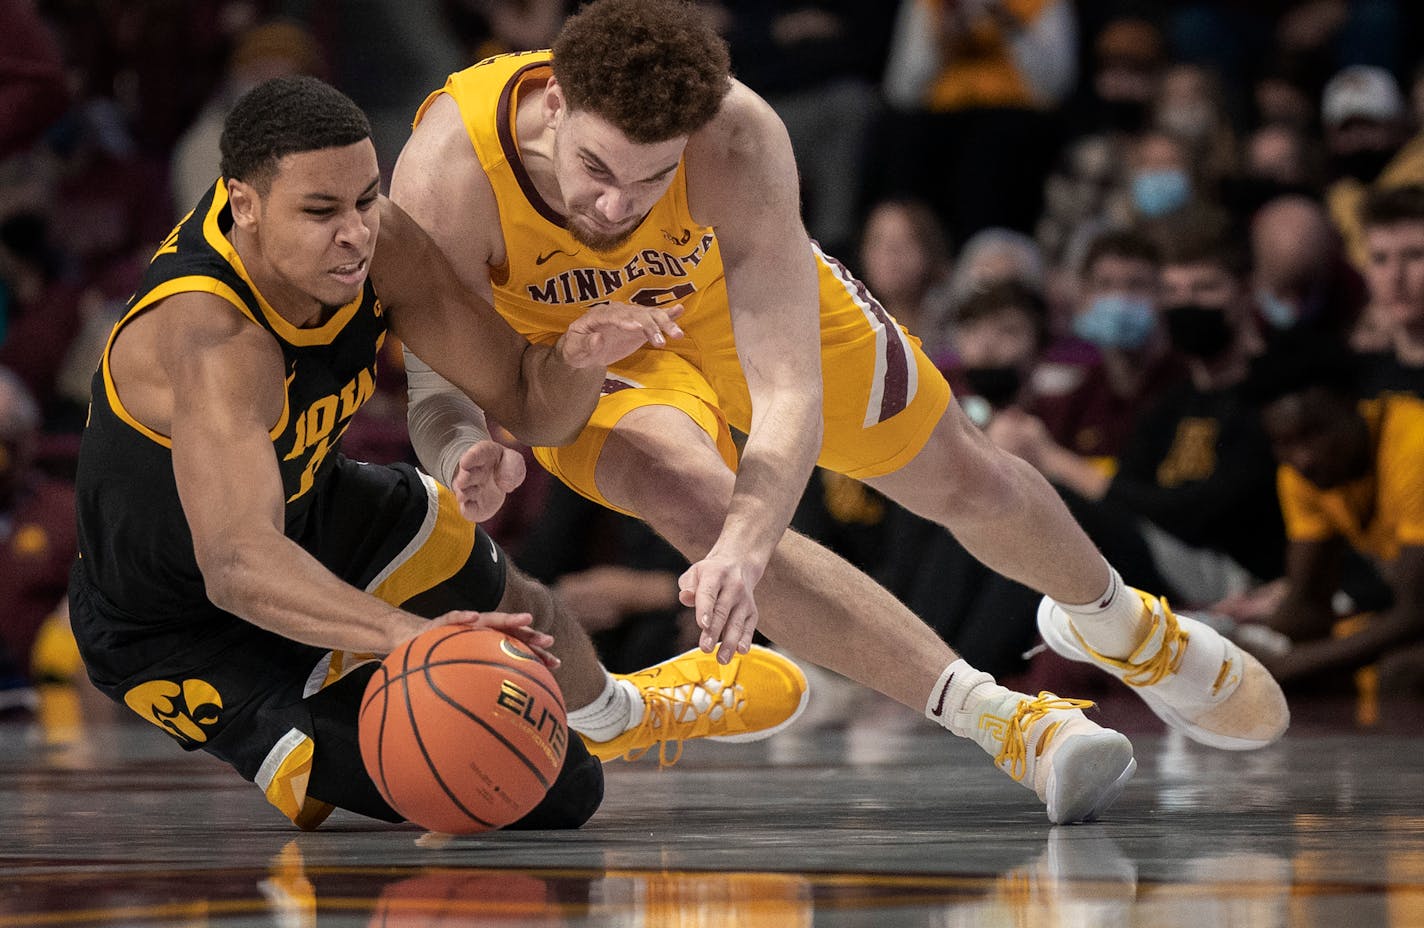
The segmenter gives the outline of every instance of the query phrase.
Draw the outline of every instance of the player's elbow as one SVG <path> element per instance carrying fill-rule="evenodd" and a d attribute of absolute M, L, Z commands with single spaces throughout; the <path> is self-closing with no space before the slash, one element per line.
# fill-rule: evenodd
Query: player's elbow
<path fill-rule="evenodd" d="M 245 615 L 253 598 L 254 580 L 263 570 L 258 545 L 242 539 L 214 539 L 202 540 L 194 538 L 194 550 L 198 567 L 202 575 L 207 597 L 218 608 L 237 615 Z"/>

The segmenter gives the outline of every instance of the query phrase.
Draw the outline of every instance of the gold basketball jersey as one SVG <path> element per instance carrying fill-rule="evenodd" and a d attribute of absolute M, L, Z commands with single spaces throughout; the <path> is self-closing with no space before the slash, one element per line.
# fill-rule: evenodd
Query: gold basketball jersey
<path fill-rule="evenodd" d="M 457 103 L 470 140 L 496 196 L 506 253 L 505 264 L 490 270 L 495 306 L 520 333 L 536 342 L 558 337 L 573 319 L 598 302 L 613 301 L 654 306 L 682 303 L 685 308 L 684 324 L 692 319 L 700 297 L 721 282 L 723 270 L 713 230 L 693 222 L 687 206 L 685 166 L 680 163 L 673 182 L 626 243 L 609 253 L 595 252 L 577 241 L 565 226 L 565 218 L 541 198 L 519 157 L 515 132 L 516 109 L 523 89 L 541 83 L 552 75 L 550 52 L 538 51 L 496 56 L 452 75 L 442 89 L 430 94 L 416 115 L 417 126 L 435 96 L 447 92 Z"/>

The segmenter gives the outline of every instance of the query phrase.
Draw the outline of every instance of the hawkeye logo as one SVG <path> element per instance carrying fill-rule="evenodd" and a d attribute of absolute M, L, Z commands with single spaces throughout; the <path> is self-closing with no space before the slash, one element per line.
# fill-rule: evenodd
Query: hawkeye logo
<path fill-rule="evenodd" d="M 172 681 L 158 680 L 141 684 L 128 691 L 124 697 L 125 703 L 141 717 L 162 729 L 184 744 L 204 743 L 208 739 L 208 730 L 217 723 L 223 705 L 219 692 L 203 680 L 189 679 L 180 685 Z"/>

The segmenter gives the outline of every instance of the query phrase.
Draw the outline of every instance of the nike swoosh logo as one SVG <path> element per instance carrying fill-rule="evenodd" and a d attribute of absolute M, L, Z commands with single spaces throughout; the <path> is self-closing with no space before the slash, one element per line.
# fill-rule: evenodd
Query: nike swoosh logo
<path fill-rule="evenodd" d="M 548 261 L 552 259 L 555 255 L 562 254 L 568 255 L 572 257 L 572 254 L 562 249 L 555 249 L 547 253 L 537 256 L 535 262 L 537 266 L 541 266 Z"/>
<path fill-rule="evenodd" d="M 1114 598 L 1117 592 L 1117 578 L 1115 574 L 1111 579 L 1111 584 L 1109 589 L 1102 601 L 1099 604 L 1098 608 L 1103 609 L 1107 608 Z"/>
<path fill-rule="evenodd" d="M 950 675 L 942 689 L 935 707 L 931 710 L 931 714 L 936 717 L 942 717 L 946 696 L 953 679 L 953 674 Z"/>

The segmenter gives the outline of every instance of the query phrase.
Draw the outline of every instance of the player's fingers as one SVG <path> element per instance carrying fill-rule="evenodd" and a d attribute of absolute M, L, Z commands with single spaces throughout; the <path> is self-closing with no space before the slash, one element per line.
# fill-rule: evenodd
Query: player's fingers
<path fill-rule="evenodd" d="M 490 440 L 478 442 L 465 451 L 461 456 L 459 463 L 459 471 L 481 472 L 498 463 L 505 449 L 497 443 Z"/>
<path fill-rule="evenodd" d="M 698 567 L 694 564 L 678 578 L 679 592 L 678 596 L 680 604 L 685 607 L 694 607 L 696 603 L 696 598 L 698 571 Z"/>
<path fill-rule="evenodd" d="M 512 449 L 506 449 L 507 453 L 502 455 L 495 472 L 495 485 L 506 494 L 520 487 L 526 476 L 526 464 L 522 455 Z"/>
<path fill-rule="evenodd" d="M 661 333 L 667 337 L 678 338 L 683 336 L 683 330 L 673 321 L 673 317 L 666 309 L 656 308 L 651 311 L 651 316 Z"/>
<path fill-rule="evenodd" d="M 733 607 L 727 591 L 719 584 L 705 597 L 709 600 L 708 611 L 708 621 L 702 630 L 702 639 L 706 642 L 702 649 L 710 654 L 726 635 L 726 623 Z M 702 586 L 711 586 L 704 581 Z M 699 602 L 703 596 L 699 591 Z M 726 663 L 719 654 L 718 659 Z"/>
<path fill-rule="evenodd" d="M 697 589 L 695 606 L 698 624 L 702 629 L 699 645 L 704 652 L 711 653 L 720 639 L 721 630 L 726 617 L 725 610 L 718 613 L 718 597 L 720 585 L 716 580 L 710 577 L 701 577 Z"/>
<path fill-rule="evenodd" d="M 745 598 L 733 605 L 729 612 L 728 618 L 721 637 L 721 643 L 717 656 L 718 661 L 724 664 L 730 662 L 734 654 L 742 652 L 742 641 L 750 637 L 751 630 L 755 624 L 755 607 Z"/>
<path fill-rule="evenodd" d="M 491 612 L 476 613 L 480 618 L 480 624 L 484 627 L 489 627 L 507 631 L 512 631 L 530 626 L 533 621 L 533 615 L 527 612 L 511 613 L 493 611 Z"/>

